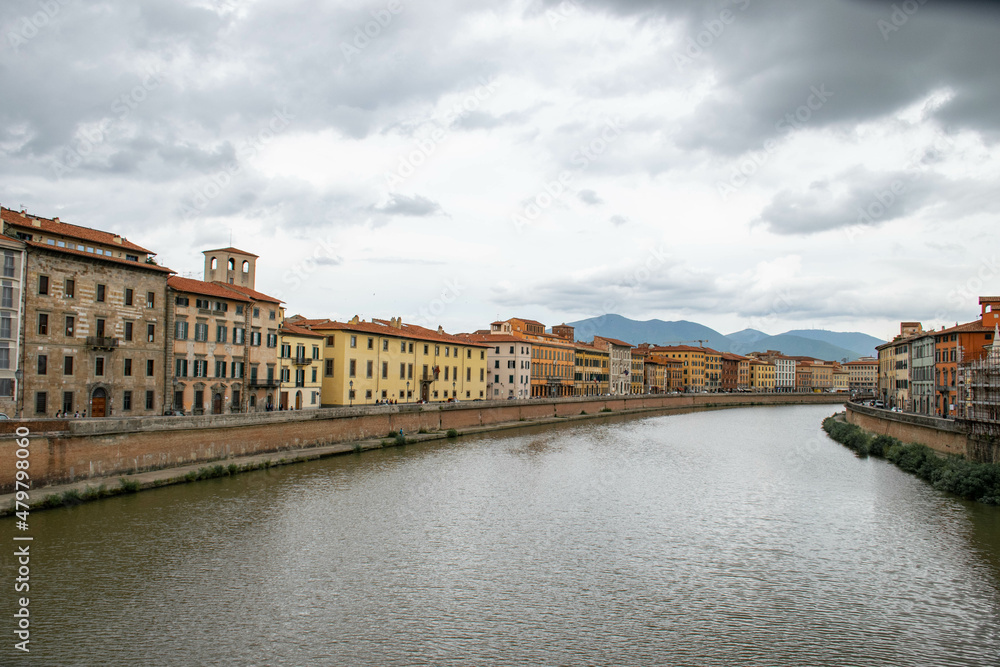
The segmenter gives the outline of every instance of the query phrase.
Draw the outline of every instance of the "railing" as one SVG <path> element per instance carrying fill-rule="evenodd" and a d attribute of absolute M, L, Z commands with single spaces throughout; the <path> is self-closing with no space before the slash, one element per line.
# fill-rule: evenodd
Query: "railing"
<path fill-rule="evenodd" d="M 93 348 L 111 350 L 116 349 L 119 345 L 119 339 L 110 337 L 96 336 L 90 336 L 86 338 L 86 345 Z"/>
<path fill-rule="evenodd" d="M 260 388 L 277 388 L 280 384 L 280 380 L 275 378 L 273 379 L 266 379 L 251 378 L 247 383 L 249 387 Z"/>
<path fill-rule="evenodd" d="M 296 365 L 303 365 L 310 364 L 313 360 L 313 358 L 303 355 L 301 356 L 297 356 L 292 359 L 292 363 Z"/>

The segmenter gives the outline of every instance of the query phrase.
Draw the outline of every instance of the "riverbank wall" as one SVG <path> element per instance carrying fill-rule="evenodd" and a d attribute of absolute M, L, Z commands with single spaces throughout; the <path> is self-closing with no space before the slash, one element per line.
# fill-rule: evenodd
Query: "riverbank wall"
<path fill-rule="evenodd" d="M 29 430 L 30 478 L 34 488 L 233 458 L 381 438 L 401 431 L 405 434 L 477 428 L 570 416 L 622 414 L 669 410 L 764 405 L 841 404 L 845 397 L 832 394 L 683 394 L 679 395 L 612 397 L 578 397 L 562 399 L 441 404 L 365 406 L 302 411 L 180 417 L 159 417 L 74 420 L 24 420 L 0 422 L 0 494 L 14 490 L 18 447 L 14 429 L 21 427 Z"/>
<path fill-rule="evenodd" d="M 905 413 L 899 413 L 852 403 L 847 403 L 846 408 L 846 419 L 848 423 L 854 424 L 871 433 L 891 436 L 905 443 L 921 444 L 941 453 L 953 455 L 961 455 L 971 461 L 983 463 L 1000 463 L 1000 444 L 987 440 L 970 437 L 958 422 L 934 417 Z"/>

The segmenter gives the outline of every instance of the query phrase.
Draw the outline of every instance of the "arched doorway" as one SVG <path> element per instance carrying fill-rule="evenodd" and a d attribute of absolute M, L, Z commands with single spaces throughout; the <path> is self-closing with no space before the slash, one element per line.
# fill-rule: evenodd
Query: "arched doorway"
<path fill-rule="evenodd" d="M 222 414 L 223 408 L 223 397 L 222 393 L 218 392 L 213 394 L 213 401 L 212 414 Z"/>
<path fill-rule="evenodd" d="M 297 390 L 295 398 L 295 410 L 302 410 L 302 392 Z"/>
<path fill-rule="evenodd" d="M 105 417 L 107 414 L 107 392 L 102 388 L 96 388 L 92 394 L 91 403 L 91 417 Z"/>

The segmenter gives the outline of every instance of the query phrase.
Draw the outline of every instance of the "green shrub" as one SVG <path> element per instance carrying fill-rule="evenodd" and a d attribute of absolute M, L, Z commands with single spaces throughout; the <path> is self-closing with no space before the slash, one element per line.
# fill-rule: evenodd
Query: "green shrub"
<path fill-rule="evenodd" d="M 457 430 L 453 428 L 447 430 L 447 437 L 450 438 L 454 438 L 458 437 L 459 434 Z"/>
<path fill-rule="evenodd" d="M 406 436 L 401 433 L 396 433 L 394 441 L 396 445 L 403 445 L 407 444 Z"/>
<path fill-rule="evenodd" d="M 608 408 L 609 407 L 605 407 L 598 411 L 603 413 L 612 412 L 612 409 Z"/>
<path fill-rule="evenodd" d="M 119 493 L 134 493 L 140 491 L 140 485 L 137 481 L 120 478 L 119 481 Z"/>
<path fill-rule="evenodd" d="M 71 505 L 75 505 L 83 502 L 83 498 L 78 490 L 74 489 L 70 489 L 62 494 L 61 499 L 62 504 L 67 506 Z"/>

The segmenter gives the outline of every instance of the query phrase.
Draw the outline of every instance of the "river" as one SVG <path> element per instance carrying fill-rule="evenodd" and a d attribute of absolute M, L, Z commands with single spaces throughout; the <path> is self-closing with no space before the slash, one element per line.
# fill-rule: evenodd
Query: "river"
<path fill-rule="evenodd" d="M 860 460 L 819 429 L 830 405 L 736 409 L 640 418 L 622 417 L 490 434 L 368 452 L 151 491 L 32 515 L 31 662 L 48 665 L 831 665 L 986 665 L 1000 662 L 1000 508 L 976 505 L 947 496 L 879 459 Z M 7 631 L 4 665 L 14 660 L 12 632 Z M 8 583 L 16 577 L 10 556 L 3 560 Z"/>

